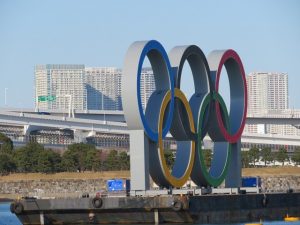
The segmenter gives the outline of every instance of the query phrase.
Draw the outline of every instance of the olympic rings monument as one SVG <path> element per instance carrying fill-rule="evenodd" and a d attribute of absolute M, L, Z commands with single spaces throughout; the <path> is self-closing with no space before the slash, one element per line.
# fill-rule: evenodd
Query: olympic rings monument
<path fill-rule="evenodd" d="M 168 188 L 178 188 L 183 186 L 189 178 L 200 187 L 218 187 L 225 179 L 225 187 L 240 187 L 241 173 L 241 135 L 244 129 L 247 111 L 247 89 L 244 69 L 240 58 L 234 50 L 219 50 L 213 51 L 206 57 L 200 48 L 195 45 L 176 46 L 167 54 L 162 45 L 156 40 L 134 42 L 129 48 L 125 57 L 122 80 L 122 102 L 126 121 L 129 129 L 130 141 L 131 191 L 145 191 L 150 190 L 150 180 L 149 175 L 158 186 Z M 142 67 L 146 56 L 149 60 L 153 71 L 156 89 L 149 98 L 144 112 L 142 105 L 140 80 Z M 163 140 L 169 132 L 177 142 L 176 159 L 171 172 L 168 169 L 164 155 Z M 192 72 L 195 90 L 189 101 L 180 89 L 181 83 L 182 69 L 187 60 Z M 221 71 L 224 65 L 228 75 L 230 91 L 230 109 L 228 110 L 219 91 L 219 86 Z M 213 156 L 210 169 L 206 167 L 202 148 L 203 138 L 208 134 L 213 143 Z"/>
<path fill-rule="evenodd" d="M 238 194 L 241 178 L 241 162 L 240 158 L 241 140 L 241 135 L 244 128 L 247 109 L 247 90 L 244 69 L 238 54 L 232 50 L 213 51 L 206 58 L 200 48 L 194 45 L 174 47 L 168 55 L 160 43 L 152 40 L 132 43 L 127 53 L 123 70 L 122 85 L 122 98 L 125 117 L 129 129 L 130 139 L 131 187 L 130 196 L 96 196 L 92 198 L 36 199 L 26 198 L 12 202 L 10 208 L 24 224 L 50 224 L 54 221 L 60 224 L 104 224 L 122 224 L 127 223 L 138 224 L 181 223 L 214 224 L 253 222 L 263 219 L 280 221 L 286 214 L 293 215 L 300 215 L 300 193 L 257 193 L 242 195 Z M 140 84 L 142 67 L 145 57 L 149 59 L 154 75 L 156 89 L 149 98 L 144 112 L 141 99 L 141 88 Z M 189 63 L 193 76 L 195 91 L 189 101 L 180 88 L 183 65 L 185 61 Z M 177 141 L 176 161 L 170 173 L 164 158 L 163 140 L 170 135 Z M 224 65 L 226 69 L 230 86 L 230 107 L 228 111 L 219 91 L 221 70 Z M 210 168 L 205 167 L 202 147 L 203 137 L 209 135 L 214 144 L 213 155 Z M 181 188 L 189 178 L 198 186 L 194 188 Z M 161 188 L 157 190 L 150 187 L 150 177 Z M 224 181 L 227 188 L 214 189 Z M 216 193 L 220 195 L 203 195 Z"/>

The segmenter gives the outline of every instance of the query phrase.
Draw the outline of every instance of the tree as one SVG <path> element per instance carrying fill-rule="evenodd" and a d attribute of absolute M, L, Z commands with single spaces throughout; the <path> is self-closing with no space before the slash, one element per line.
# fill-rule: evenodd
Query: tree
<path fill-rule="evenodd" d="M 18 169 L 21 172 L 38 172 L 38 166 L 39 154 L 44 151 L 44 147 L 41 145 L 35 142 L 31 142 L 22 147 L 15 151 L 14 157 L 15 157 L 17 163 Z"/>
<path fill-rule="evenodd" d="M 13 143 L 10 138 L 8 138 L 5 134 L 1 133 L 0 134 L 0 153 L 12 154 L 13 148 Z"/>
<path fill-rule="evenodd" d="M 274 166 L 275 163 L 276 157 L 277 156 L 277 152 L 271 151 L 270 157 L 270 159 L 271 157 L 270 162 L 272 162 Z"/>
<path fill-rule="evenodd" d="M 281 161 L 283 166 L 284 164 L 284 163 L 288 158 L 289 160 L 288 155 L 286 149 L 281 147 L 277 153 L 276 156 L 276 158 L 280 163 Z"/>
<path fill-rule="evenodd" d="M 72 152 L 75 155 L 77 163 L 78 168 L 80 171 L 84 171 L 85 169 L 85 164 L 87 151 L 93 146 L 87 144 L 81 143 L 77 143 L 68 146 L 68 150 Z"/>
<path fill-rule="evenodd" d="M 75 171 L 77 170 L 82 171 L 86 170 L 87 164 L 86 166 L 87 160 L 87 155 L 88 151 L 96 151 L 95 146 L 89 144 L 81 143 L 77 143 L 68 146 L 68 150 L 63 154 L 62 161 L 62 165 L 65 170 L 70 171 Z"/>
<path fill-rule="evenodd" d="M 211 167 L 212 155 L 212 150 L 210 149 L 203 149 L 204 159 L 205 164 L 207 168 L 210 168 Z"/>
<path fill-rule="evenodd" d="M 105 169 L 108 170 L 120 170 L 120 166 L 118 162 L 118 154 L 116 150 L 110 150 L 109 154 L 108 154 L 107 158 L 104 163 L 105 165 Z"/>
<path fill-rule="evenodd" d="M 123 170 L 129 170 L 130 168 L 130 159 L 129 155 L 125 152 L 120 152 L 119 155 L 119 159 L 120 169 Z"/>
<path fill-rule="evenodd" d="M 250 160 L 249 155 L 249 151 L 242 151 L 241 154 L 242 167 L 244 168 L 248 168 L 249 166 Z"/>
<path fill-rule="evenodd" d="M 300 147 L 297 147 L 294 152 L 292 158 L 292 160 L 297 164 L 295 165 L 300 165 Z"/>
<path fill-rule="evenodd" d="M 249 152 L 249 159 L 252 163 L 253 161 L 253 163 L 255 167 L 255 164 L 258 160 L 259 162 L 259 149 L 256 147 L 254 147 L 250 149 Z"/>
<path fill-rule="evenodd" d="M 169 169 L 171 169 L 173 167 L 175 160 L 173 153 L 170 149 L 166 149 L 164 152 L 164 156 L 166 161 L 166 163 Z"/>
<path fill-rule="evenodd" d="M 47 173 L 52 173 L 61 171 L 61 158 L 59 154 L 50 150 L 45 150 L 39 154 L 38 163 L 38 172 Z"/>
<path fill-rule="evenodd" d="M 273 157 L 272 156 L 271 152 L 271 148 L 265 147 L 266 148 L 262 148 L 260 154 L 262 158 L 263 162 L 264 161 L 266 167 L 267 162 L 271 162 Z"/>
<path fill-rule="evenodd" d="M 16 166 L 15 162 L 12 157 L 11 155 L 3 153 L 0 153 L 0 174 L 3 175 L 8 174 L 10 172 L 14 172 L 16 170 Z"/>
<path fill-rule="evenodd" d="M 101 170 L 102 166 L 101 155 L 101 151 L 99 151 L 95 149 L 91 149 L 87 151 L 86 158 L 85 166 L 87 170 L 92 171 L 97 171 Z"/>
<path fill-rule="evenodd" d="M 74 152 L 67 150 L 63 155 L 62 157 L 61 166 L 63 170 L 63 171 L 74 172 L 78 170 L 78 166 L 79 164 L 77 158 L 75 153 L 74 155 Z"/>

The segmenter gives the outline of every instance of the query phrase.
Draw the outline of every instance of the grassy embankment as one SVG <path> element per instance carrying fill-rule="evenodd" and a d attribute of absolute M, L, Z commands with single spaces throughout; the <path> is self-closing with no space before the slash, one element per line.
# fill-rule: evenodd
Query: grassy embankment
<path fill-rule="evenodd" d="M 75 172 L 65 172 L 52 174 L 32 173 L 18 173 L 12 174 L 5 176 L 0 176 L 0 182 L 10 181 L 29 180 L 49 180 L 70 179 L 103 179 L 122 178 L 126 178 L 130 176 L 130 175 L 129 171 L 108 171 L 104 172 L 83 172 L 79 173 Z"/>
<path fill-rule="evenodd" d="M 246 168 L 242 170 L 242 175 L 245 176 L 259 176 L 263 177 L 270 176 L 289 176 L 293 175 L 296 176 L 300 176 L 300 167 L 282 166 L 278 166 L 280 167 L 270 167 L 252 168 Z"/>
<path fill-rule="evenodd" d="M 131 175 L 129 171 L 108 171 L 104 172 L 89 172 L 77 173 L 65 172 L 53 174 L 29 173 L 20 173 L 12 174 L 5 176 L 0 176 L 0 182 L 10 181 L 29 180 L 41 180 L 72 179 L 102 179 L 107 180 L 105 179 L 120 178 L 127 178 Z M 242 170 L 242 175 L 245 176 L 278 176 L 283 175 L 287 176 L 292 175 L 296 175 L 300 176 L 300 167 L 265 167 L 261 168 L 247 168 Z"/>

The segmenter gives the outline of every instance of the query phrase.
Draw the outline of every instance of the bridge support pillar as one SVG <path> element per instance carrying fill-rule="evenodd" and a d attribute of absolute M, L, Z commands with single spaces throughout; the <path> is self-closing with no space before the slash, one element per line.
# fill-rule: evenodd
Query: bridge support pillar
<path fill-rule="evenodd" d="M 74 139 L 75 143 L 85 143 L 87 142 L 86 138 L 89 136 L 91 136 L 90 133 L 91 132 L 84 132 L 86 131 L 75 129 L 77 130 L 73 130 L 74 134 Z"/>

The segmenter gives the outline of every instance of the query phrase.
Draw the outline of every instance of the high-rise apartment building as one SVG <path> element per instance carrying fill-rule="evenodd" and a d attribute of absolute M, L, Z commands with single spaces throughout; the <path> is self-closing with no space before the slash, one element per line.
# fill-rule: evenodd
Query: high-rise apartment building
<path fill-rule="evenodd" d="M 121 82 L 122 70 L 112 67 L 86 67 L 83 65 L 56 65 L 48 64 L 46 65 L 36 65 L 35 70 L 36 104 L 36 108 L 43 109 L 57 109 L 68 110 L 72 109 L 87 110 L 122 110 L 121 91 Z M 143 68 L 141 76 L 141 95 L 143 107 L 145 110 L 145 105 L 155 88 L 154 76 L 151 68 Z"/>
<path fill-rule="evenodd" d="M 151 95 L 154 91 L 156 86 L 155 85 L 154 75 L 152 69 L 153 68 L 143 68 L 142 70 L 140 84 L 141 88 L 141 92 L 142 104 L 144 111 L 146 107 L 146 104 Z"/>
<path fill-rule="evenodd" d="M 268 115 L 272 114 L 275 116 L 299 116 L 297 111 L 288 109 L 288 73 L 269 73 L 255 72 L 251 73 L 247 76 L 248 98 L 248 114 L 261 114 Z M 300 130 L 290 125 L 269 125 L 259 124 L 257 125 L 247 125 L 245 128 L 245 132 L 252 133 L 266 133 L 284 135 L 300 135 Z"/>
<path fill-rule="evenodd" d="M 36 108 L 43 109 L 61 109 L 66 110 L 71 108 L 83 110 L 87 109 L 87 93 L 85 85 L 85 65 L 74 65 L 52 64 L 48 64 L 46 65 L 37 65 L 35 68 L 35 96 Z"/>
<path fill-rule="evenodd" d="M 122 76 L 121 70 L 113 67 L 96 67 L 94 68 L 86 68 L 85 71 L 86 81 L 87 97 L 88 109 L 93 110 L 122 110 L 121 93 L 121 74 Z"/>
<path fill-rule="evenodd" d="M 255 72 L 251 73 L 247 76 L 248 98 L 248 114 L 264 113 L 268 113 L 268 111 L 273 110 L 279 111 L 288 109 L 288 77 L 287 73 L 269 73 Z"/>

